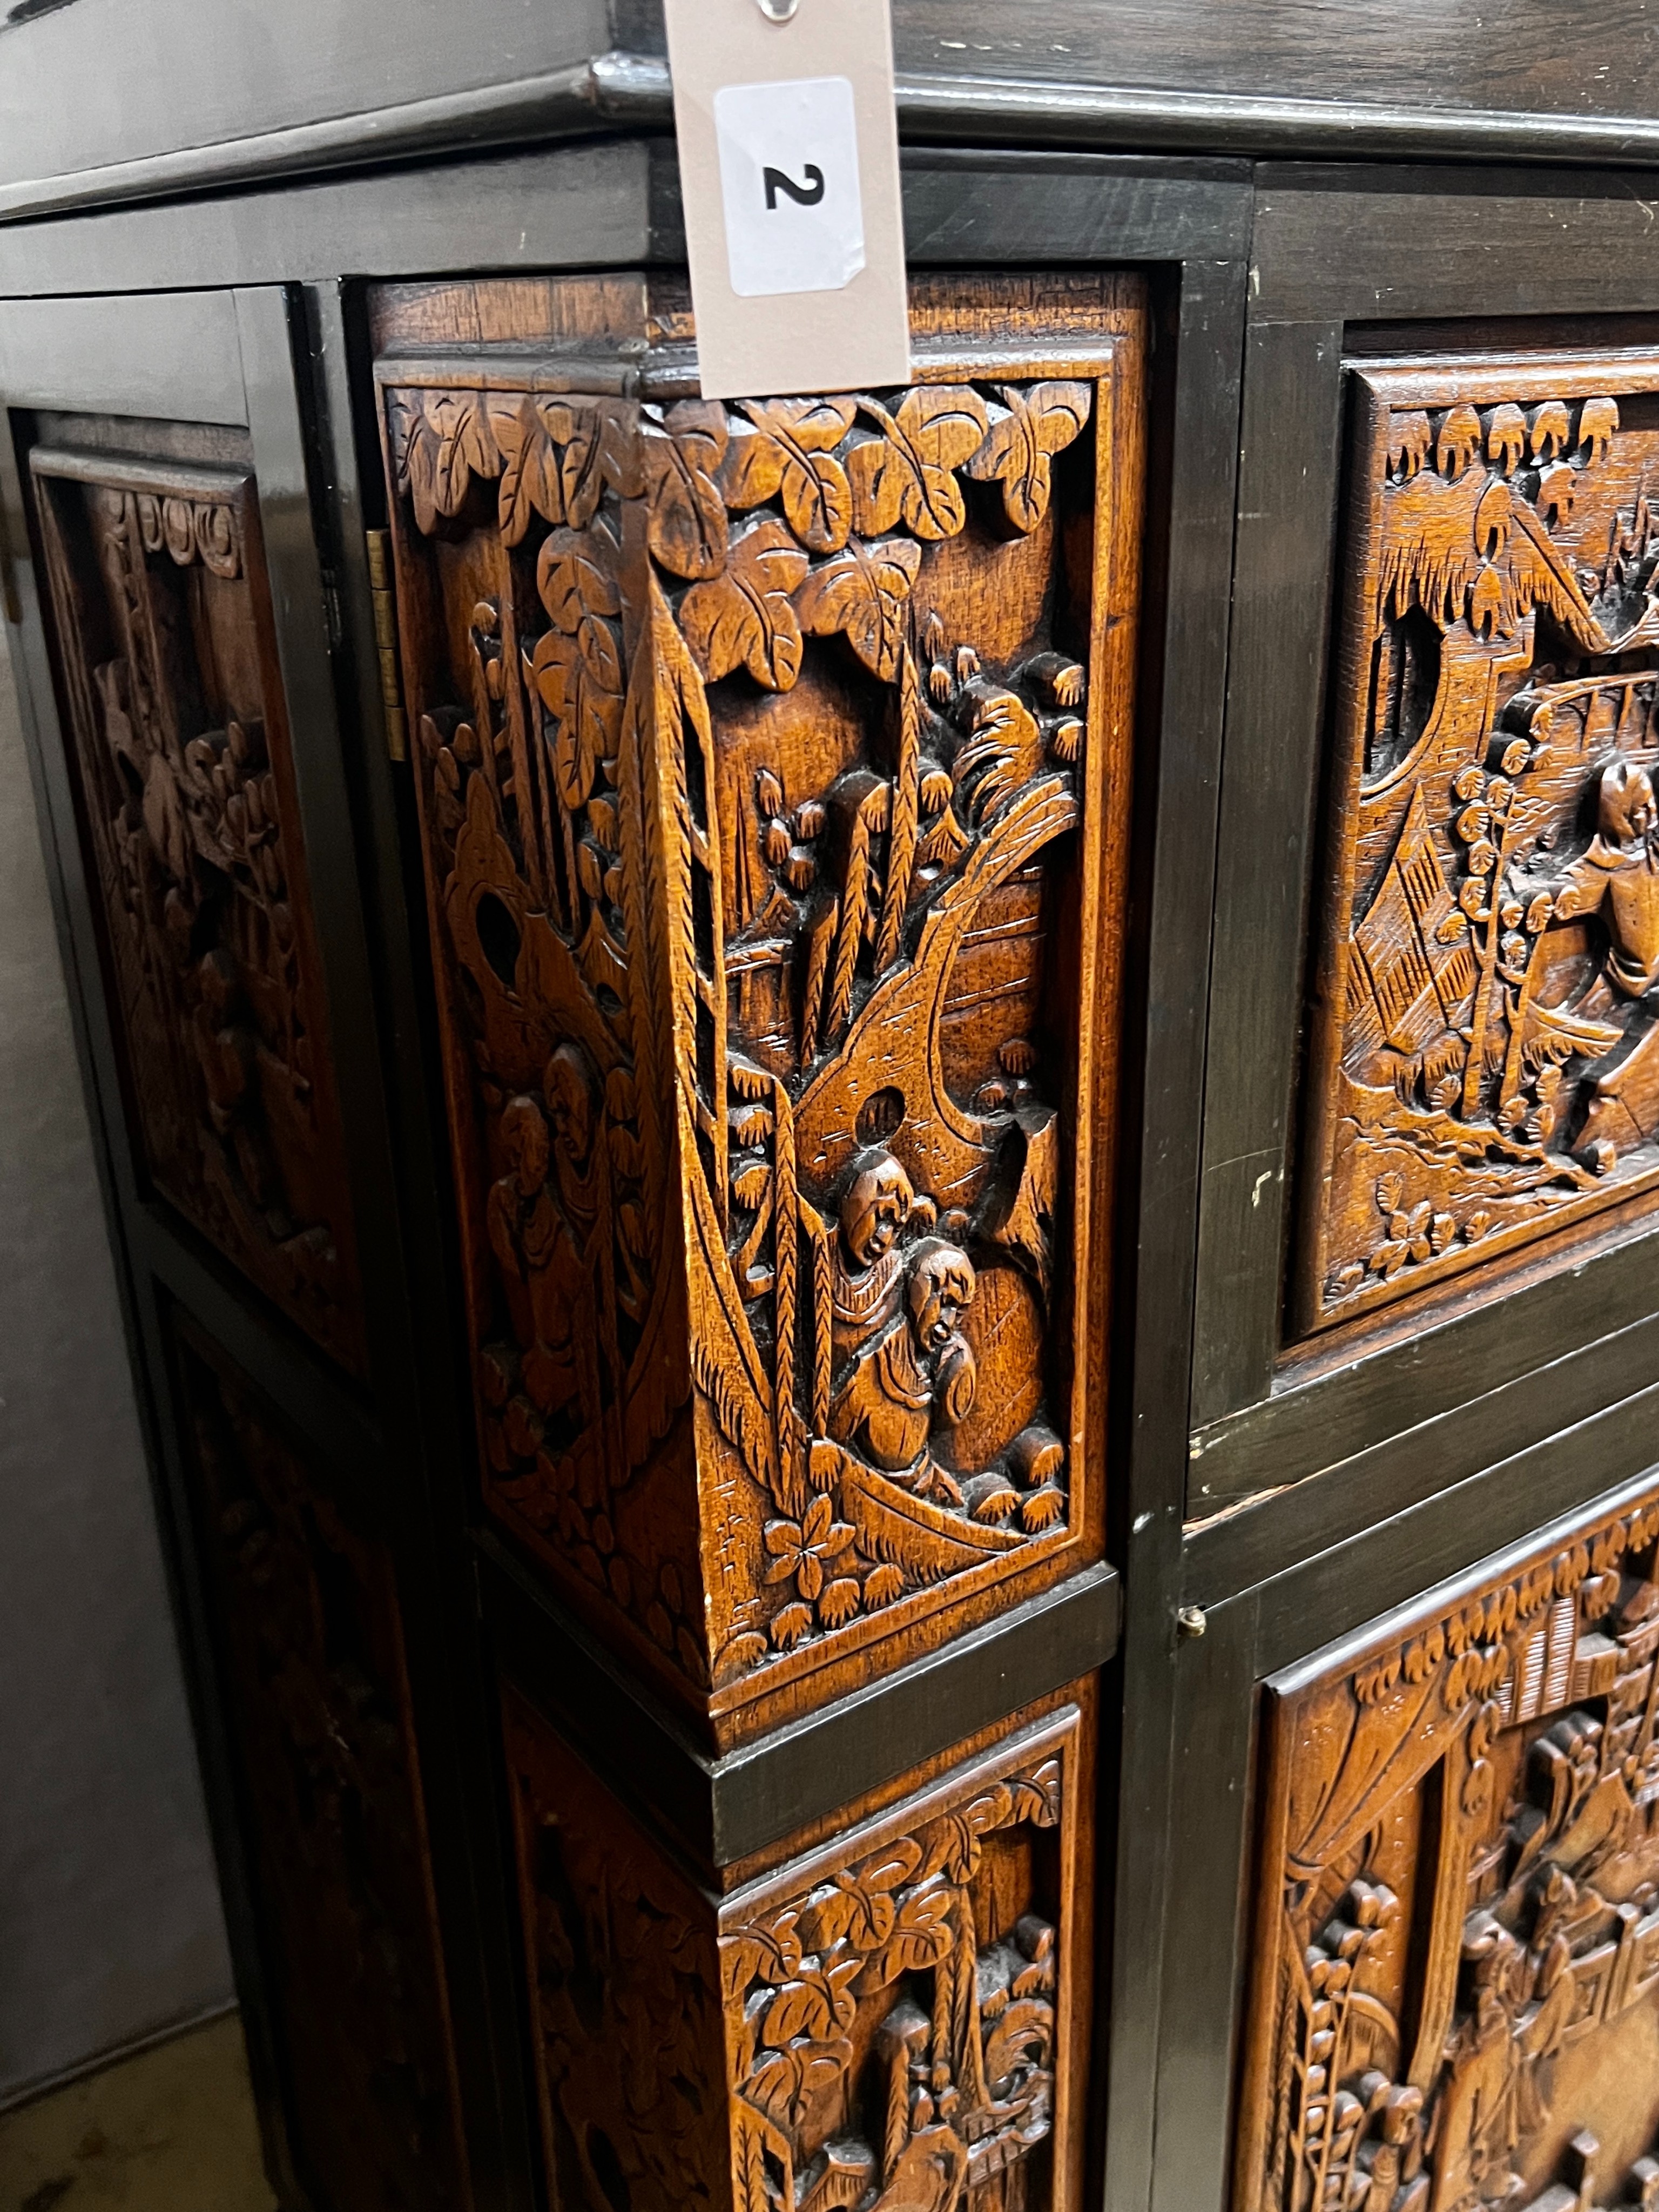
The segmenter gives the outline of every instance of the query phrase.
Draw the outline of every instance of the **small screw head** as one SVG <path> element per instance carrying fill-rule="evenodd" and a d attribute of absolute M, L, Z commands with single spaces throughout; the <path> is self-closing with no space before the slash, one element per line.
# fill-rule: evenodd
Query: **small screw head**
<path fill-rule="evenodd" d="M 1179 1608 L 1177 1614 L 1177 1632 L 1182 1638 L 1194 1639 L 1204 1636 L 1207 1626 L 1206 1616 L 1201 1607 L 1188 1605 Z"/>

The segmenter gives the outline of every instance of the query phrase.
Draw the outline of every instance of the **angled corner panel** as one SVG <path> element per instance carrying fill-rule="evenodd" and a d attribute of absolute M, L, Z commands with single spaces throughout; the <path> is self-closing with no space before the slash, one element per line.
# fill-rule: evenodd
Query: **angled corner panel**
<path fill-rule="evenodd" d="M 624 277 L 385 291 L 375 311 L 402 633 L 466 1268 L 486 1504 L 583 1609 L 730 1742 L 918 1652 L 1100 1553 L 1105 1267 L 1129 780 L 1145 306 L 1136 279 L 936 280 L 916 289 L 917 389 L 728 408 L 691 399 L 690 323 L 675 287 Z"/>

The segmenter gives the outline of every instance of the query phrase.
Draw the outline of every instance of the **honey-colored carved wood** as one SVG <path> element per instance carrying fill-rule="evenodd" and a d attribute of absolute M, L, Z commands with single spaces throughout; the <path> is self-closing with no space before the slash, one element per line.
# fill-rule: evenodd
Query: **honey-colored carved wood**
<path fill-rule="evenodd" d="M 89 875 L 100 902 L 106 988 L 137 1150 L 155 1187 L 313 1339 L 352 1369 L 363 1360 L 360 1294 L 326 1019 L 252 476 L 246 465 L 108 451 L 109 426 L 70 421 L 62 434 L 89 441 L 35 446 L 30 458 L 60 690 Z M 174 439 L 185 449 L 232 440 L 185 428 Z"/>
<path fill-rule="evenodd" d="M 1236 2196 L 1238 2212 L 1571 2212 L 1659 2203 L 1659 1484 L 1615 1511 L 1590 1515 L 1545 1547 L 1431 1595 L 1268 1688 L 1257 1912 Z"/>
<path fill-rule="evenodd" d="M 191 1430 L 191 1469 L 253 1870 L 264 1972 L 277 2032 L 296 2163 L 321 2203 L 341 2208 L 396 2205 L 414 2212 L 453 2212 L 470 2205 L 443 1964 L 440 1950 L 398 1599 L 386 1546 L 354 1530 L 238 1370 L 198 1329 L 179 1321 L 178 1366 Z"/>
<path fill-rule="evenodd" d="M 577 1600 L 732 1739 L 927 1644 L 1098 1552 L 1104 1220 L 1128 775 L 1143 311 L 1134 283 L 1097 278 L 1048 287 L 942 287 L 920 299 L 915 389 L 726 404 L 696 399 L 685 311 L 624 280 L 418 289 L 381 295 L 379 365 L 405 678 L 442 1021 L 488 1504 Z"/>
<path fill-rule="evenodd" d="M 1659 1187 L 1659 807 L 1656 807 L 1659 526 L 1649 499 L 1659 450 L 1659 360 L 1649 352 L 1455 360 L 1358 370 L 1345 607 L 1336 688 L 1334 788 L 1310 1059 L 1311 1115 L 1296 1310 L 1304 1330 L 1365 1316 L 1451 1275 L 1480 1270 L 1571 1225 L 1646 1208 Z"/>
<path fill-rule="evenodd" d="M 652 2212 L 828 2212 L 832 2206 L 896 2212 L 1069 2212 L 1080 2203 L 1084 2041 L 1088 2008 L 1088 1837 L 1093 1707 L 1067 1703 L 872 1814 L 866 1804 L 845 1808 L 834 1842 L 807 1851 L 791 1843 L 719 1898 L 706 1893 L 600 1784 L 523 1697 L 509 1687 L 504 1703 L 548 2166 L 562 2206 Z"/>

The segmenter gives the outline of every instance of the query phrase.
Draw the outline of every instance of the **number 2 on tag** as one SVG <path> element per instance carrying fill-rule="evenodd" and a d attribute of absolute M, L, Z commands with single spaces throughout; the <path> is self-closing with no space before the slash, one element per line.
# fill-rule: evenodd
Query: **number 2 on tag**
<path fill-rule="evenodd" d="M 845 76 L 825 77 L 722 87 L 714 100 L 731 288 L 742 298 L 842 289 L 866 265 L 854 88 Z"/>
<path fill-rule="evenodd" d="M 908 383 L 910 352 L 890 0 L 662 0 L 672 74 L 682 202 L 702 391 L 707 398 L 846 391 Z"/>

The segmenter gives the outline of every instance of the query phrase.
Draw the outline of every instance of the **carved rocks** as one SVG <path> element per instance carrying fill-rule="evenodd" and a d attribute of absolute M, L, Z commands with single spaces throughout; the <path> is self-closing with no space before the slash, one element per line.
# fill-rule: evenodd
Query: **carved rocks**
<path fill-rule="evenodd" d="M 1612 353 L 1594 358 L 1364 370 L 1353 486 L 1352 568 L 1338 695 L 1334 819 L 1310 1069 L 1313 1109 L 1298 1310 L 1307 1329 L 1358 1316 L 1652 1189 L 1659 1175 L 1659 812 L 1654 799 L 1659 675 L 1659 520 L 1648 502 L 1659 436 L 1651 399 L 1659 362 Z"/>
<path fill-rule="evenodd" d="M 101 901 L 106 979 L 137 1148 L 155 1187 L 319 1343 L 354 1369 L 363 1358 L 355 1257 L 324 1004 L 252 478 L 244 471 L 36 447 L 32 464 L 89 875 Z"/>
<path fill-rule="evenodd" d="M 720 1715 L 878 1643 L 896 1657 L 911 1626 L 1073 1553 L 1089 1526 L 1085 1338 L 1102 1310 L 1087 1265 L 1112 994 L 1125 718 L 1122 559 L 1130 349 L 1097 336 L 1085 359 L 979 354 L 928 365 L 913 391 L 726 404 L 615 397 L 617 365 L 512 356 L 380 363 L 400 610 L 443 1018 L 489 1508 Z"/>
<path fill-rule="evenodd" d="M 1381 1626 L 1358 1656 L 1310 1666 L 1269 1686 L 1267 1784 L 1237 2201 L 1243 2212 L 1482 2212 L 1486 2206 L 1565 2212 L 1659 2203 L 1659 1491 L 1595 1518 L 1500 1575 L 1439 1593 Z"/>
<path fill-rule="evenodd" d="M 349 1527 L 222 1353 L 181 1325 L 180 1371 L 194 1437 L 199 1516 L 249 1828 L 266 1974 L 282 2032 L 299 2160 L 328 2203 L 398 2204 L 416 2212 L 451 2212 L 468 2202 L 459 2142 L 448 2014 L 438 1941 L 398 1606 L 389 1554 Z"/>
<path fill-rule="evenodd" d="M 561 2203 L 629 2203 L 637 2212 L 704 2206 L 737 2212 L 825 2212 L 836 2206 L 884 2212 L 1067 2212 L 1077 2201 L 1084 1955 L 1077 1911 L 1083 1717 L 1070 1706 L 839 1838 L 714 1902 L 676 1869 L 523 1699 L 507 1692 L 507 1729 L 549 2163 Z"/>

